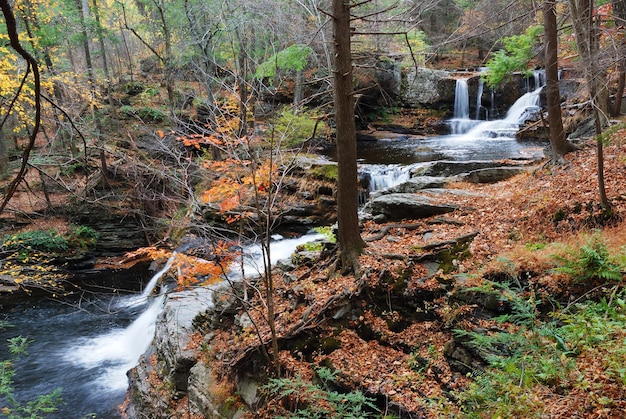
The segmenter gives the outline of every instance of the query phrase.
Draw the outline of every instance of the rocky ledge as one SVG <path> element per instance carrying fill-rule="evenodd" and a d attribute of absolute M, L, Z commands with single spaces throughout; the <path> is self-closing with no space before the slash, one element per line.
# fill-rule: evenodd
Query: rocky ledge
<path fill-rule="evenodd" d="M 163 310 L 158 318 L 155 337 L 151 345 L 139 362 L 129 373 L 130 385 L 123 413 L 130 419 L 148 417 L 155 418 L 172 417 L 173 412 L 184 410 L 192 417 L 213 418 L 238 417 L 247 411 L 252 411 L 258 402 L 258 383 L 250 372 L 256 368 L 242 370 L 228 388 L 217 378 L 218 374 L 206 360 L 218 330 L 233 324 L 238 329 L 248 329 L 253 322 L 240 309 L 241 290 L 224 283 L 223 287 L 201 288 L 168 294 Z M 312 311 L 310 315 L 327 319 L 338 327 L 349 319 L 363 318 L 360 307 L 381 306 L 384 302 L 375 300 L 375 296 L 380 294 L 392 299 L 396 311 L 406 305 L 406 316 L 418 321 L 433 321 L 429 314 L 423 319 L 414 319 L 416 313 L 428 313 L 428 305 L 449 293 L 454 284 L 430 280 L 436 272 L 445 271 L 461 257 L 477 233 L 460 231 L 457 239 L 432 242 L 431 229 L 417 234 L 430 243 L 413 248 L 426 253 L 417 256 L 387 255 L 391 260 L 398 259 L 411 266 L 417 262 L 424 266 L 424 276 L 412 282 L 401 279 L 391 286 L 385 281 L 393 280 L 381 271 L 378 283 L 362 284 L 353 292 L 342 292 L 332 298 L 332 304 L 325 304 L 327 310 L 319 313 Z M 405 184 L 378 193 L 366 209 L 370 216 L 386 221 L 408 219 L 413 220 L 457 210 L 455 205 L 438 203 L 437 196 L 466 195 L 466 191 L 445 186 L 451 181 L 466 180 L 477 182 L 495 182 L 532 168 L 532 162 L 436 162 L 417 173 Z M 450 365 L 472 365 L 474 369 L 480 369 L 482 360 L 459 341 L 453 340 L 446 346 L 445 355 Z M 393 224 L 382 229 L 379 235 L 364 238 L 369 241 L 385 238 L 390 241 L 399 239 L 390 234 L 391 228 L 412 229 L 413 224 Z M 482 307 L 486 312 L 492 309 L 488 296 L 474 295 L 469 303 Z M 292 282 L 300 279 L 284 271 L 282 277 Z M 450 224 L 452 220 L 429 220 L 429 226 L 439 223 Z M 291 283 L 288 292 L 298 294 L 300 287 Z M 297 301 L 306 300 L 306 295 L 294 295 Z M 282 337 L 287 346 L 293 337 Z M 449 298 L 468 299 L 467 295 L 463 295 Z M 357 333 L 368 334 L 366 327 Z M 386 290 L 390 287 L 393 291 L 391 296 Z M 417 208 L 424 212 L 418 217 Z M 284 269 L 289 270 L 295 268 L 287 265 Z M 240 360 L 231 362 L 256 362 Z M 307 261 L 316 259 L 308 256 Z"/>

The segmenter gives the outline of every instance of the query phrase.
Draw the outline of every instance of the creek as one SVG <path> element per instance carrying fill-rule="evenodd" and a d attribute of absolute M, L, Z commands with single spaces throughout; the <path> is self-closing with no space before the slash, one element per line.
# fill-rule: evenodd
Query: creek
<path fill-rule="evenodd" d="M 513 104 L 503 119 L 493 120 L 470 119 L 467 79 L 462 78 L 457 80 L 456 95 L 465 95 L 464 99 L 455 99 L 454 117 L 448 121 L 451 134 L 425 138 L 421 137 L 397 136 L 376 141 L 366 141 L 358 143 L 357 154 L 360 175 L 367 173 L 371 180 L 369 188 L 371 191 L 392 186 L 408 180 L 411 172 L 434 161 L 467 161 L 474 160 L 491 161 L 507 159 L 538 159 L 543 157 L 545 142 L 528 140 L 521 142 L 516 139 L 516 135 L 521 125 L 539 110 L 541 87 L 525 94 Z M 330 150 L 328 157 L 335 159 L 334 151 Z"/>
<path fill-rule="evenodd" d="M 167 265 L 153 276 L 141 293 L 125 295 L 109 294 L 86 294 L 82 297 L 65 300 L 41 300 L 4 308 L 0 318 L 12 326 L 0 331 L 0 343 L 18 335 L 31 341 L 26 355 L 19 358 L 14 364 L 15 372 L 14 385 L 16 397 L 22 402 L 32 400 L 40 395 L 61 387 L 63 403 L 57 412 L 46 417 L 52 419 L 80 419 L 85 418 L 104 419 L 121 418 L 117 408 L 124 400 L 128 383 L 126 371 L 133 367 L 148 347 L 154 335 L 156 319 L 161 311 L 165 297 L 164 290 L 155 296 L 153 291 L 158 288 L 158 282 L 167 270 Z M 277 236 L 271 246 L 272 263 L 290 256 L 298 245 L 320 238 L 321 234 L 313 233 L 294 239 L 281 239 Z M 244 270 L 246 276 L 253 275 L 262 269 L 262 256 L 259 246 L 250 246 L 245 249 Z M 0 360 L 9 358 L 5 344 L 0 349 Z M 0 408 L 7 402 L 0 398 Z"/>
<path fill-rule="evenodd" d="M 48 416 L 52 419 L 120 418 L 117 406 L 123 402 L 128 384 L 126 374 L 148 347 L 154 335 L 155 323 L 166 295 L 152 293 L 165 269 L 155 274 L 142 293 L 135 295 L 91 294 L 65 301 L 44 300 L 3 308 L 2 319 L 14 326 L 0 331 L 0 342 L 18 334 L 31 340 L 28 353 L 15 362 L 15 393 L 20 401 L 31 400 L 39 395 L 61 387 L 63 402 L 58 412 Z M 460 98 L 456 105 L 463 108 L 455 110 L 455 117 L 450 121 L 452 134 L 433 138 L 394 138 L 359 144 L 358 151 L 360 170 L 371 175 L 374 185 L 372 190 L 398 183 L 408 176 L 411 168 L 437 160 L 491 160 L 542 157 L 544 144 L 540 143 L 519 142 L 514 139 L 519 126 L 538 105 L 539 89 L 526 94 L 516 102 L 503 120 L 493 121 L 472 120 L 467 109 L 469 98 Z M 308 235 L 298 239 L 278 240 L 272 245 L 272 261 L 290 256 L 298 244 L 316 239 L 320 235 Z M 250 256 L 246 265 L 253 271 L 260 258 L 258 248 L 252 247 L 247 249 Z M 0 359 L 8 359 L 6 345 L 1 345 Z M 461 85 L 457 91 L 467 95 L 467 88 Z M 6 402 L 0 398 L 0 408 Z"/>

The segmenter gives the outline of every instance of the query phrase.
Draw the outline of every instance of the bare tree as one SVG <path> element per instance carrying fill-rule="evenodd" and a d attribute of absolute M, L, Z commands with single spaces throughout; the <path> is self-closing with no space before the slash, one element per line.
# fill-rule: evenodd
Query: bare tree
<path fill-rule="evenodd" d="M 597 141 L 597 173 L 600 202 L 604 210 L 609 210 L 611 206 L 606 193 L 604 177 L 603 140 L 601 136 L 602 130 L 609 124 L 608 100 L 609 94 L 606 73 L 601 67 L 600 62 L 598 40 L 599 36 L 597 24 L 593 16 L 594 0 L 569 0 L 570 11 L 576 38 L 577 47 L 584 71 L 587 88 L 589 94 L 594 116 Z"/>
<path fill-rule="evenodd" d="M 33 129 L 30 133 L 28 144 L 23 152 L 21 165 L 17 175 L 9 185 L 6 191 L 4 198 L 0 204 L 0 213 L 4 210 L 16 191 L 18 186 L 25 177 L 28 167 L 28 158 L 34 146 L 36 138 L 39 132 L 41 117 L 41 82 L 38 64 L 35 58 L 21 46 L 17 30 L 17 24 L 11 6 L 7 0 L 0 0 L 0 8 L 4 16 L 5 24 L 9 38 L 10 45 L 26 62 L 28 67 L 22 82 L 24 83 L 31 70 L 33 74 L 35 112 Z M 6 120 L 6 116 L 0 123 L 0 131 Z M 11 109 L 6 115 L 10 114 Z M 18 89 L 17 95 L 20 94 Z"/>
<path fill-rule="evenodd" d="M 543 5 L 544 9 L 544 21 L 545 39 L 544 43 L 545 53 L 546 91 L 550 142 L 553 155 L 553 159 L 557 162 L 563 162 L 563 156 L 567 153 L 576 150 L 574 146 L 566 140 L 562 119 L 561 111 L 558 75 L 558 47 L 557 43 L 558 37 L 555 0 L 545 0 Z"/>
<path fill-rule="evenodd" d="M 612 116 L 619 116 L 621 112 L 622 100 L 626 86 L 626 45 L 622 42 L 620 42 L 617 47 L 618 77 L 618 85 L 615 94 L 615 100 L 612 112 Z M 612 0 L 613 12 L 617 28 L 621 28 L 622 34 L 626 25 L 626 0 Z"/>

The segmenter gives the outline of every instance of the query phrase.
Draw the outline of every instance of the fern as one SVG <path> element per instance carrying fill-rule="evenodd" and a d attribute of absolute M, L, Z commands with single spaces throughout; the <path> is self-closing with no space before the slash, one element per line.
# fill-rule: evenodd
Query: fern
<path fill-rule="evenodd" d="M 608 251 L 606 244 L 600 239 L 594 236 L 588 244 L 581 246 L 576 255 L 571 259 L 560 257 L 554 257 L 563 263 L 563 266 L 554 269 L 557 272 L 564 273 L 571 276 L 577 281 L 581 281 L 599 279 L 606 281 L 619 281 L 623 279 L 623 275 L 620 265 L 614 261 Z"/>
<path fill-rule="evenodd" d="M 305 381 L 302 377 L 270 379 L 268 383 L 264 388 L 273 394 L 281 398 L 290 398 L 296 407 L 289 417 L 293 419 L 351 418 L 355 419 L 373 417 L 378 410 L 373 401 L 358 390 L 347 393 L 342 393 L 329 388 L 337 380 L 337 373 L 327 368 L 319 368 L 316 372 L 321 384 L 317 384 Z"/>

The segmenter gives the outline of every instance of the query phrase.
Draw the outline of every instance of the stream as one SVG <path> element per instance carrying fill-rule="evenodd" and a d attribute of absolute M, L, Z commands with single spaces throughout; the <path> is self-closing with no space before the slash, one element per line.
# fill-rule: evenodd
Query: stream
<path fill-rule="evenodd" d="M 32 400 L 39 395 L 61 387 L 63 403 L 58 412 L 47 416 L 52 419 L 119 418 L 118 407 L 124 400 L 127 386 L 126 371 L 136 364 L 140 356 L 147 349 L 154 334 L 156 319 L 162 308 L 165 295 L 150 296 L 164 270 L 155 274 L 142 293 L 135 295 L 91 294 L 65 301 L 40 300 L 26 304 L 2 308 L 0 318 L 13 326 L 0 331 L 0 359 L 8 359 L 6 339 L 19 335 L 32 340 L 27 354 L 15 362 L 15 393 L 20 401 Z M 361 171 L 370 173 L 376 189 L 396 184 L 409 176 L 409 169 L 436 160 L 489 160 L 542 157 L 544 143 L 516 142 L 515 136 L 520 124 L 538 104 L 539 89 L 526 94 L 516 102 L 503 120 L 491 121 L 471 120 L 467 109 L 455 109 L 455 117 L 450 122 L 453 134 L 441 137 L 392 139 L 358 144 L 359 167 Z M 298 244 L 316 239 L 320 235 L 312 234 L 297 239 L 277 240 L 272 245 L 272 261 L 290 256 Z M 248 256 L 247 269 L 253 272 L 259 260 L 259 248 L 252 247 L 247 249 Z M 456 101 L 459 107 L 468 106 L 469 99 Z M 7 401 L 0 399 L 0 410 Z M 463 85 L 457 91 L 463 92 Z"/>
<path fill-rule="evenodd" d="M 103 419 L 121 418 L 117 407 L 124 401 L 128 383 L 126 371 L 133 367 L 148 347 L 154 335 L 156 319 L 162 308 L 165 295 L 151 296 L 159 280 L 170 266 L 165 266 L 151 278 L 141 293 L 121 296 L 112 294 L 89 294 L 82 297 L 61 301 L 39 300 L 26 304 L 3 308 L 0 318 L 12 326 L 0 331 L 0 360 L 9 358 L 5 343 L 7 339 L 19 335 L 31 340 L 27 353 L 14 363 L 15 373 L 14 382 L 15 393 L 21 402 L 33 400 L 39 395 L 61 388 L 63 403 L 57 412 L 46 417 L 52 419 L 80 419 L 84 418 Z M 272 263 L 290 256 L 298 245 L 321 238 L 320 234 L 312 233 L 295 239 L 284 239 L 276 237 L 271 246 Z M 262 270 L 262 256 L 259 246 L 252 245 L 244 249 L 244 275 L 251 276 Z M 0 409 L 7 403 L 0 398 Z M 233 278 L 241 277 L 239 273 L 234 273 Z"/>

